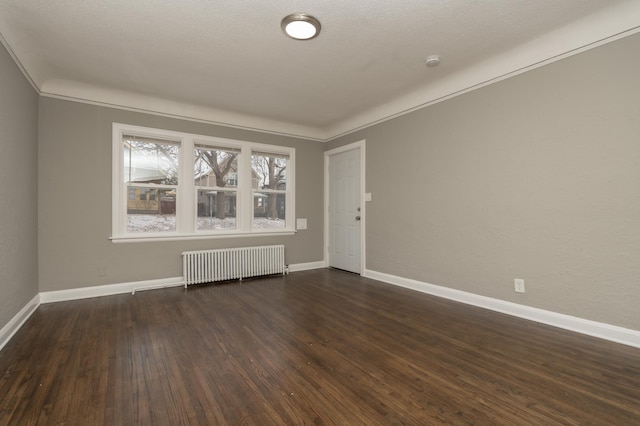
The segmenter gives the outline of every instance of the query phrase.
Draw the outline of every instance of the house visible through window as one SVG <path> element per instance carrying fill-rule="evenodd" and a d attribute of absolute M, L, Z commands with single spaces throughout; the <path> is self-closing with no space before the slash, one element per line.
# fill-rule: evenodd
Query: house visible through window
<path fill-rule="evenodd" d="M 178 186 L 179 142 L 167 139 L 153 138 L 140 135 L 123 133 L 120 141 L 123 151 L 123 158 L 124 184 L 129 192 L 134 191 L 137 195 L 133 200 L 129 197 L 126 206 L 126 233 L 175 232 L 177 228 L 175 217 L 175 197 L 167 202 L 158 202 L 156 195 L 157 191 L 167 194 L 171 193 L 175 194 Z"/>
<path fill-rule="evenodd" d="M 175 238 L 201 236 L 294 232 L 293 170 L 295 149 L 293 148 L 202 136 L 114 123 L 113 129 L 114 158 L 113 207 L 113 239 L 154 238 Z"/>
<path fill-rule="evenodd" d="M 289 162 L 289 157 L 285 155 L 254 151 L 251 158 L 252 170 L 253 174 L 258 178 L 258 184 L 253 189 L 254 205 L 253 226 L 257 228 L 271 228 L 284 227 L 286 220 L 286 193 L 287 169 Z"/>
<path fill-rule="evenodd" d="M 196 230 L 237 229 L 236 213 L 238 184 L 237 174 L 238 168 L 238 157 L 241 153 L 241 150 L 228 147 L 219 147 L 202 144 L 197 144 L 194 151 L 194 168 L 195 184 L 197 191 L 197 215 Z M 232 174 L 235 179 L 230 179 Z"/>

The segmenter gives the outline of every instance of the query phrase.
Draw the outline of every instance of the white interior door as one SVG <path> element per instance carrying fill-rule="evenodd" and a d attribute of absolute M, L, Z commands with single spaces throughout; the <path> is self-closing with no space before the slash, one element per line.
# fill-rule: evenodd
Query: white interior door
<path fill-rule="evenodd" d="M 361 199 L 360 148 L 336 154 L 329 157 L 329 204 L 328 208 L 329 224 L 329 266 L 360 274 L 361 270 Z"/>

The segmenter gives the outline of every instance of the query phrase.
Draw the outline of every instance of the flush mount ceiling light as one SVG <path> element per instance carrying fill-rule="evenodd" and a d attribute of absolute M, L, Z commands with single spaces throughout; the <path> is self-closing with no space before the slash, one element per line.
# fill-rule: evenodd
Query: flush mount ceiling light
<path fill-rule="evenodd" d="M 318 36 L 321 28 L 321 24 L 317 19 L 310 15 L 302 13 L 297 13 L 286 16 L 281 22 L 281 29 L 291 38 L 299 40 L 309 40 Z"/>

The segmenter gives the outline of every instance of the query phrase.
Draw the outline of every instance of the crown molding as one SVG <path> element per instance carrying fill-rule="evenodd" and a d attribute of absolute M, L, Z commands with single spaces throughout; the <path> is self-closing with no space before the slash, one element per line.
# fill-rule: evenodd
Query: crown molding
<path fill-rule="evenodd" d="M 440 79 L 437 84 L 430 84 L 401 97 L 347 119 L 327 129 L 328 136 L 327 141 L 335 139 L 475 90 L 553 63 L 572 56 L 635 34 L 640 33 L 640 2 L 630 2 L 612 10 L 608 9 L 602 13 L 590 16 L 574 23 L 549 33 L 496 57 L 489 58 L 481 63 Z"/>
<path fill-rule="evenodd" d="M 318 141 L 326 141 L 326 135 L 316 128 L 225 111 L 218 109 L 120 90 L 101 87 L 69 80 L 58 79 L 45 81 L 41 86 L 40 92 L 42 96 L 130 111 L 145 113 L 179 119 L 229 127 L 245 130 Z"/>
<path fill-rule="evenodd" d="M 38 85 L 21 63 L 0 32 L 0 40 L 31 86 L 42 96 L 107 107 L 168 117 L 172 118 L 320 142 L 327 142 L 452 98 L 555 62 L 640 32 L 640 2 L 632 1 L 604 10 L 600 13 L 589 16 L 542 36 L 501 55 L 490 58 L 476 65 L 444 77 L 435 84 L 426 85 L 408 94 L 327 127 L 307 126 L 226 111 L 214 108 L 97 86 L 91 84 L 59 79 L 46 81 Z"/>
<path fill-rule="evenodd" d="M 36 92 L 36 93 L 40 94 L 40 90 L 38 86 L 30 75 L 26 70 L 26 69 L 18 58 L 13 50 L 1 32 L 0 33 L 0 44 L 2 44 L 20 71 L 28 82 Z"/>

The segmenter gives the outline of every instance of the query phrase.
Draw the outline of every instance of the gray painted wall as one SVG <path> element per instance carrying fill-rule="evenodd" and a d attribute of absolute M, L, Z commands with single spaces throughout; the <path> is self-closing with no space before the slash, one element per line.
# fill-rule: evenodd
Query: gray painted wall
<path fill-rule="evenodd" d="M 330 142 L 326 150 L 366 138 L 366 192 L 372 192 L 373 200 L 367 204 L 367 269 L 607 323 L 640 330 L 640 77 L 640 35 L 635 35 L 449 100 Z M 515 294 L 513 278 L 525 279 L 526 294 Z"/>
<path fill-rule="evenodd" d="M 2 202 L 0 210 L 0 324 L 4 325 L 38 292 L 180 276 L 180 254 L 183 250 L 285 242 L 288 263 L 314 262 L 323 259 L 322 151 L 355 141 L 367 139 L 367 192 L 373 192 L 373 201 L 367 204 L 367 265 L 368 269 L 639 330 L 640 312 L 636 307 L 640 294 L 640 190 L 640 97 L 640 57 L 640 36 L 635 35 L 325 144 L 46 98 L 39 100 L 4 49 L 0 49 L 0 98 Z M 287 237 L 220 239 L 199 241 L 117 244 L 109 242 L 111 227 L 111 122 L 116 122 L 275 144 L 286 144 L 297 148 L 297 216 L 309 218 L 309 229 Z M 513 278 L 524 278 L 528 293 L 513 293 Z M 107 267 L 107 277 L 97 277 L 98 267 Z"/>
<path fill-rule="evenodd" d="M 42 97 L 40 101 L 39 140 L 39 195 L 38 199 L 39 235 L 39 267 L 41 292 L 182 276 L 181 252 L 187 250 L 285 243 L 286 262 L 292 264 L 321 261 L 323 257 L 323 143 L 162 117 Z M 308 229 L 300 231 L 295 236 L 266 237 L 142 243 L 112 243 L 109 239 L 111 232 L 111 182 L 112 126 L 114 122 L 278 145 L 294 146 L 296 150 L 296 216 L 308 219 Z M 107 277 L 98 277 L 98 267 L 106 267 Z"/>
<path fill-rule="evenodd" d="M 0 44 L 0 106 L 0 296 L 0 329 L 4 326 L 32 299 L 38 294 L 37 223 L 37 143 L 38 95 L 23 76 L 4 47 Z"/>

